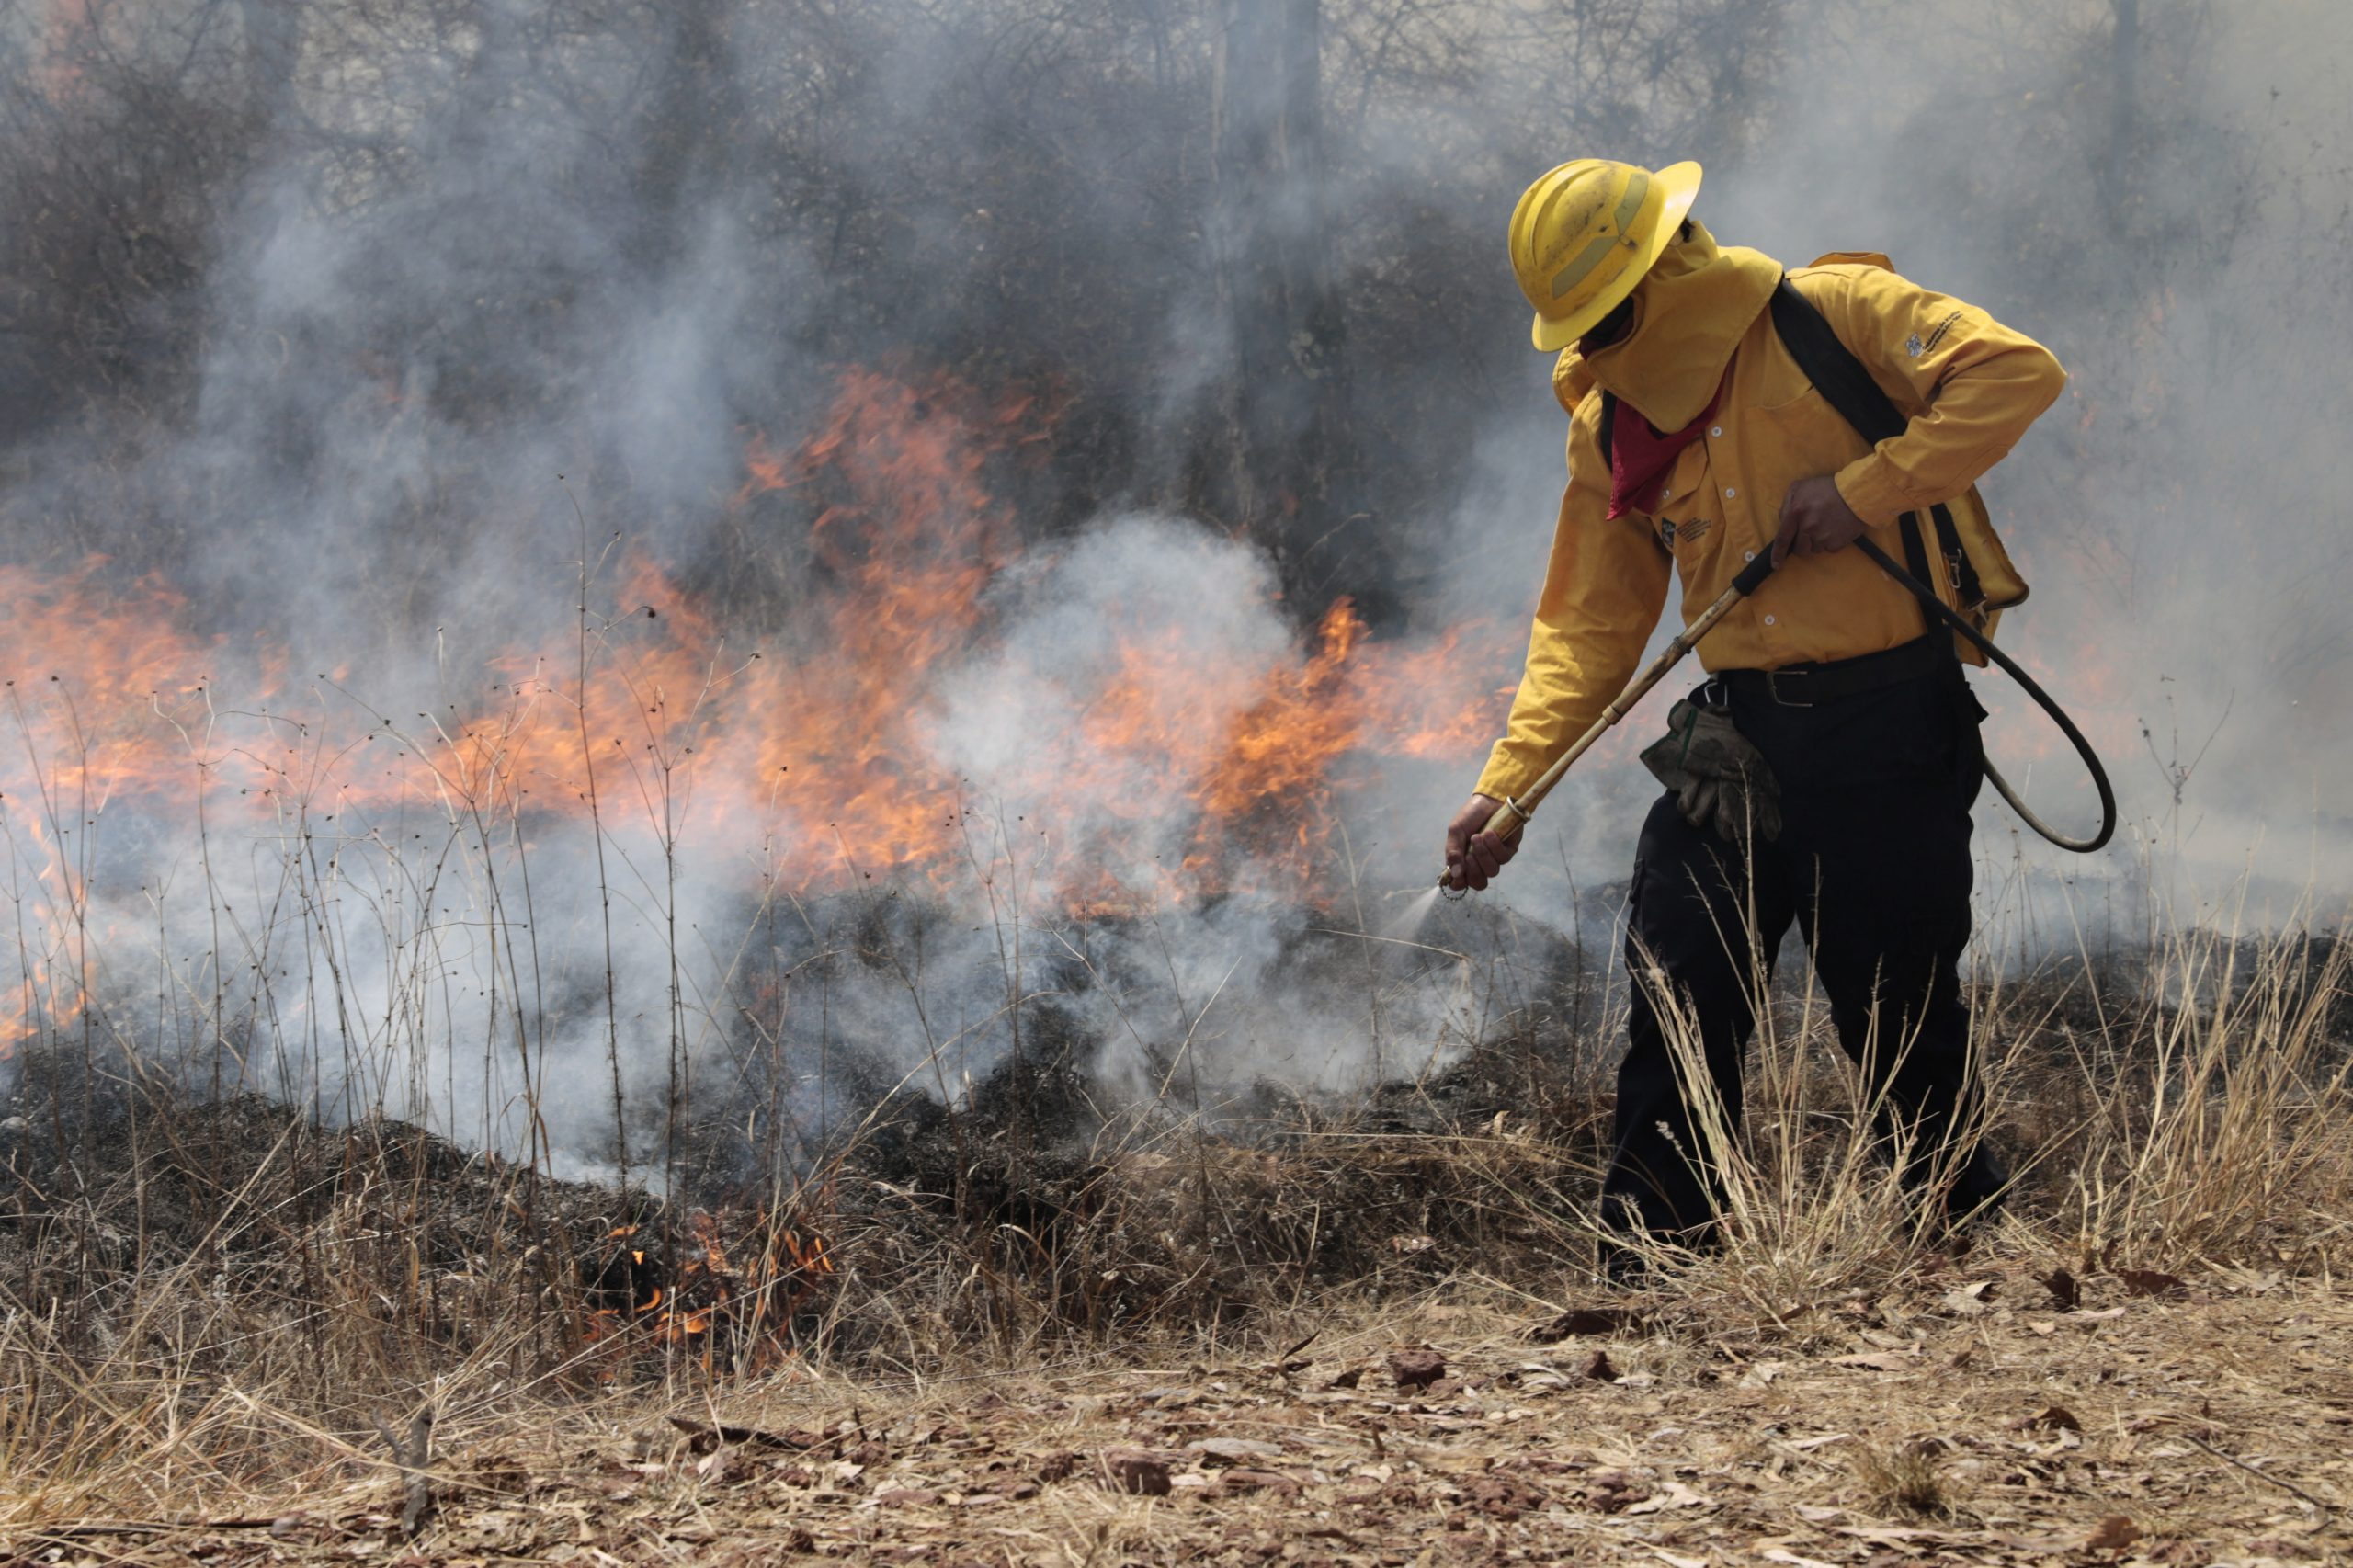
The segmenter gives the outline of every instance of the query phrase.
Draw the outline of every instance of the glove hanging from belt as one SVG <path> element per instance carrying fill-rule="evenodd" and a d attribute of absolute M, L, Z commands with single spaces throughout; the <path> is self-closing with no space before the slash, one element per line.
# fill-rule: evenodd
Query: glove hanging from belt
<path fill-rule="evenodd" d="M 1640 755 L 1644 766 L 1677 796 L 1678 810 L 1687 822 L 1736 846 L 1746 846 L 1752 828 L 1768 841 L 1777 838 L 1781 827 L 1778 784 L 1758 750 L 1740 733 L 1728 711 L 1706 708 L 1686 699 L 1677 701 L 1669 711 L 1670 733 Z"/>

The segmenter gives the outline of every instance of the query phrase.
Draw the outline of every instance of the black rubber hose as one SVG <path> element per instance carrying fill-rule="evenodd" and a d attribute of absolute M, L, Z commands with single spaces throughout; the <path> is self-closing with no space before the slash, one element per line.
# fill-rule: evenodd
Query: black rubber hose
<path fill-rule="evenodd" d="M 2112 785 L 2091 744 L 2060 705 L 2029 675 L 1968 620 L 1945 604 L 1931 588 L 1910 574 L 1867 538 L 1858 538 L 1855 545 L 1871 561 L 1920 600 L 1925 608 L 1974 645 L 2022 687 L 2063 732 L 2086 767 L 2098 794 L 2103 820 L 2097 835 L 2087 839 L 2074 839 L 2055 831 L 2029 807 L 1989 759 L 1984 763 L 1985 775 L 2005 801 L 2030 828 L 2056 846 L 2076 853 L 2092 854 L 2109 844 L 2118 825 L 2118 808 Z"/>

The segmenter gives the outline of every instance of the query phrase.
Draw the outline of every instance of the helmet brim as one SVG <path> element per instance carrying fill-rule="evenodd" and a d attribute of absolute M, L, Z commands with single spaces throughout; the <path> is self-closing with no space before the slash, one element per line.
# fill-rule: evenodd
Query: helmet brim
<path fill-rule="evenodd" d="M 1581 338 L 1633 292 L 1675 239 L 1699 192 L 1703 172 L 1698 162 L 1684 161 L 1656 171 L 1653 176 L 1664 192 L 1660 216 L 1636 265 L 1627 267 L 1610 285 L 1572 315 L 1557 319 L 1536 315 L 1532 332 L 1533 345 L 1540 350 L 1558 353 Z"/>

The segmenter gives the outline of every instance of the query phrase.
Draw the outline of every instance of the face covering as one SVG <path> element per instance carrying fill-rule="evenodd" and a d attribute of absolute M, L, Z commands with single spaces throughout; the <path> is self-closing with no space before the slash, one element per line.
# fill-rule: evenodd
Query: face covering
<path fill-rule="evenodd" d="M 1768 301 L 1784 270 L 1778 262 L 1751 248 L 1718 246 L 1704 226 L 1690 220 L 1688 233 L 1669 246 L 1634 292 L 1634 319 L 1626 335 L 1582 358 L 1584 368 L 1597 383 L 1639 413 L 1660 432 L 1679 433 L 1702 415 L 1715 398 L 1734 349 Z"/>
<path fill-rule="evenodd" d="M 1714 397 L 1698 416 L 1679 430 L 1668 433 L 1658 432 L 1631 404 L 1620 401 L 1615 407 L 1610 446 L 1611 481 L 1607 517 L 1613 520 L 1631 511 L 1654 510 L 1659 498 L 1649 494 L 1684 449 L 1697 439 L 1722 398 L 1722 381 Z"/>

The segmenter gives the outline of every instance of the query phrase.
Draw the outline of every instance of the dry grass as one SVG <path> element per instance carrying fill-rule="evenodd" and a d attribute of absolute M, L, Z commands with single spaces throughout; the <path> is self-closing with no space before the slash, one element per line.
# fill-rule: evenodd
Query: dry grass
<path fill-rule="evenodd" d="M 2180 1299 L 2135 1298 L 2095 1280 L 2086 1312 L 2056 1312 L 2006 1260 L 1888 1292 L 1803 1346 L 1791 1336 L 1715 1329 L 1695 1315 L 1622 1335 L 1530 1345 L 1523 1305 L 1471 1281 L 1321 1315 L 1316 1344 L 1279 1365 L 1237 1345 L 1157 1343 L 1024 1368 L 983 1366 L 895 1379 L 813 1362 L 788 1374 L 705 1389 L 653 1382 L 515 1413 L 453 1399 L 438 1430 L 422 1561 L 762 1562 L 792 1548 L 857 1561 L 1252 1562 L 1302 1551 L 1341 1563 L 1482 1562 L 1529 1558 L 1870 1562 L 1895 1554 L 1989 1563 L 2072 1561 L 2112 1517 L 2130 1519 L 2147 1562 L 2320 1561 L 2353 1547 L 2339 1509 L 2353 1493 L 2343 1441 L 2353 1390 L 2334 1346 L 2353 1325 L 2353 1303 L 2314 1281 L 2202 1286 Z M 126 1506 L 17 1520 L 11 1543 L 137 1562 L 347 1559 L 400 1551 L 404 1480 L 381 1449 L 287 1424 L 279 1439 L 319 1455 L 303 1483 L 159 1514 Z M 1139 1497 L 1104 1483 L 1099 1459 L 1120 1449 L 1165 1458 L 1168 1494 Z M 1401 1338 L 1440 1347 L 1448 1376 L 1417 1392 L 1392 1387 L 1387 1358 Z M 1977 1283 L 1990 1299 L 1972 1311 L 1945 1298 Z"/>
<path fill-rule="evenodd" d="M 1989 988 L 1975 1012 L 1974 1047 L 1988 1090 L 1984 1120 L 1972 1133 L 1999 1145 L 2018 1183 L 2013 1200 L 1987 1229 L 1997 1250 L 2046 1252 L 2092 1267 L 2218 1269 L 2238 1264 L 2326 1274 L 2347 1233 L 2343 1202 L 2353 1187 L 2345 1006 L 2347 958 L 2336 942 L 2295 930 L 2245 940 L 2207 929 L 2171 935 L 2133 968 L 2129 988 L 2101 985 L 2086 968 L 2071 980 Z M 1812 993 L 1761 1010 L 1763 1040 L 1751 1061 L 1745 1125 L 1729 1127 L 1711 1098 L 1702 1100 L 1702 1155 L 1727 1190 L 1722 1247 L 1697 1257 L 1653 1241 L 1644 1246 L 1654 1272 L 1764 1319 L 1908 1278 L 1949 1249 L 1945 1239 L 1924 1229 L 1872 1127 L 1879 1104 L 1837 1045 Z M 1669 1040 L 1688 1082 L 1703 1074 L 1695 1030 L 1670 1016 Z"/>

